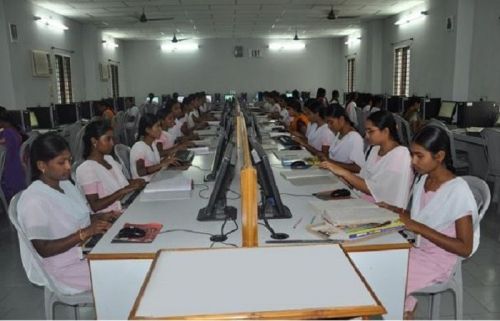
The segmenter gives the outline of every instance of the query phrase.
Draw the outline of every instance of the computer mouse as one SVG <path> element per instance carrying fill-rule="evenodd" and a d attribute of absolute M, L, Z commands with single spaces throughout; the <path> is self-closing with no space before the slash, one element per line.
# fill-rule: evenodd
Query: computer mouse
<path fill-rule="evenodd" d="M 147 232 L 142 229 L 135 227 L 123 227 L 119 232 L 118 237 L 123 238 L 140 238 L 145 236 L 146 233 Z"/>
<path fill-rule="evenodd" d="M 331 192 L 330 196 L 335 198 L 336 197 L 349 197 L 351 194 L 349 190 L 345 189 L 336 189 Z"/>
<path fill-rule="evenodd" d="M 291 163 L 291 165 L 290 165 L 292 169 L 306 169 L 312 166 L 303 161 L 298 160 Z"/>

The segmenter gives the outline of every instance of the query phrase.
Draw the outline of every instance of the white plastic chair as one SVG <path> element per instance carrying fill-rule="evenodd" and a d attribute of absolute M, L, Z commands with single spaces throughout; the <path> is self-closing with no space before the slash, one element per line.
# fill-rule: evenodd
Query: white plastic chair
<path fill-rule="evenodd" d="M 32 175 L 31 171 L 30 154 L 31 146 L 33 142 L 40 134 L 38 131 L 33 131 L 29 133 L 29 137 L 21 144 L 20 149 L 20 157 L 21 163 L 24 169 L 26 181 L 26 186 L 30 186 L 32 179 L 31 175 Z"/>
<path fill-rule="evenodd" d="M 83 152 L 84 148 L 83 137 L 85 133 L 85 131 L 87 124 L 79 129 L 77 133 L 74 137 L 74 141 L 72 141 L 71 145 L 75 147 L 72 148 L 72 153 L 73 161 L 76 163 L 84 161 L 83 156 Z"/>
<path fill-rule="evenodd" d="M 29 258 L 30 262 L 34 262 L 37 266 L 42 275 L 40 279 L 34 280 L 30 279 L 30 282 L 44 287 L 44 295 L 45 315 L 47 320 L 54 320 L 54 309 L 56 304 L 60 303 L 74 307 L 75 311 L 75 318 L 79 320 L 79 307 L 84 306 L 94 306 L 94 301 L 93 296 L 91 291 L 74 294 L 65 294 L 60 291 L 51 277 L 42 267 L 41 259 L 30 241 L 21 228 L 18 220 L 17 205 L 22 192 L 20 192 L 14 196 L 11 200 L 10 206 L 8 211 L 10 220 L 15 227 L 18 233 L 20 247 L 28 249 L 31 254 Z M 26 269 L 24 258 L 23 260 L 23 265 Z M 27 270 L 28 279 L 30 275 Z"/>
<path fill-rule="evenodd" d="M 492 178 L 494 183 L 493 202 L 497 204 L 497 210 L 496 208 L 497 215 L 500 215 L 500 149 L 500 130 L 492 128 L 486 128 L 481 131 L 481 136 L 484 138 L 486 145 L 485 149 L 487 157 L 488 165 L 488 178 Z"/>
<path fill-rule="evenodd" d="M 357 117 L 357 121 L 358 123 L 357 128 L 361 136 L 364 137 L 365 135 L 365 126 L 366 114 L 363 110 L 362 108 L 356 107 L 355 108 L 355 109 Z"/>
<path fill-rule="evenodd" d="M 427 126 L 433 126 L 441 128 L 446 131 L 450 140 L 450 147 L 452 159 L 453 167 L 460 173 L 468 173 L 468 169 L 469 167 L 468 163 L 462 160 L 458 159 L 455 146 L 455 142 L 453 133 L 446 125 L 446 124 L 439 120 L 435 119 L 430 119 L 426 125 Z"/>
<path fill-rule="evenodd" d="M 397 126 L 398 133 L 401 144 L 407 147 L 409 147 L 410 143 L 412 139 L 412 134 L 410 126 L 408 122 L 404 118 L 397 114 L 393 113 Z"/>
<path fill-rule="evenodd" d="M 131 179 L 130 162 L 130 147 L 126 145 L 120 144 L 116 144 L 114 147 L 114 152 L 119 162 L 122 166 L 122 170 L 124 174 L 127 179 Z"/>
<path fill-rule="evenodd" d="M 463 259 L 460 258 L 457 262 L 453 269 L 449 279 L 446 281 L 441 283 L 437 283 L 422 289 L 416 291 L 412 294 L 421 294 L 430 295 L 429 315 L 432 320 L 440 319 L 440 313 L 439 315 L 441 295 L 443 292 L 450 291 L 454 292 L 455 304 L 455 319 L 459 320 L 463 319 L 463 291 L 462 272 L 461 268 Z M 489 188 L 486 182 L 479 178 L 472 176 L 461 176 L 468 184 L 473 194 L 477 204 L 479 220 L 478 224 L 480 223 L 489 207 L 491 199 L 491 196 Z M 475 253 L 473 251 L 469 257 Z"/>

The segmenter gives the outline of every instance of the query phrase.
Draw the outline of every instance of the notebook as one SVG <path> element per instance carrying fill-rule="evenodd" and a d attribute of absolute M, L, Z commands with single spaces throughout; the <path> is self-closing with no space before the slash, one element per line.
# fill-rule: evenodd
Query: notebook
<path fill-rule="evenodd" d="M 160 173 L 160 175 L 154 177 L 154 179 L 148 184 L 144 190 L 144 193 L 167 192 L 184 191 L 190 191 L 192 188 L 192 179 L 186 177 L 182 174 L 171 171 L 165 171 Z"/>
<path fill-rule="evenodd" d="M 302 169 L 298 170 L 285 170 L 280 172 L 281 176 L 288 180 L 301 179 L 305 178 L 309 178 L 324 177 L 333 176 L 329 171 L 321 169 Z"/>

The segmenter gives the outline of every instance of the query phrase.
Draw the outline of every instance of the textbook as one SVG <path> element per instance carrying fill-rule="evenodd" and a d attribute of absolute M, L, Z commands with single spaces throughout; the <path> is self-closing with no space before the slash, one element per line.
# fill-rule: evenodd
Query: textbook
<path fill-rule="evenodd" d="M 319 236 L 324 239 L 348 241 L 358 240 L 382 234 L 403 230 L 405 225 L 398 219 L 394 221 L 387 221 L 380 224 L 376 223 L 372 223 L 354 226 L 334 226 L 327 222 L 321 223 L 307 227 L 308 230 L 314 234 Z"/>

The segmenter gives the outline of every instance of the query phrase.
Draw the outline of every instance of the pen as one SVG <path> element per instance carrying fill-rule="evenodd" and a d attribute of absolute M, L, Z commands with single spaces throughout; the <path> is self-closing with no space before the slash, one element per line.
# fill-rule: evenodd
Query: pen
<path fill-rule="evenodd" d="M 294 229 L 298 228 L 297 227 L 301 222 L 303 218 L 302 217 L 300 218 L 299 219 L 293 226 Z"/>
<path fill-rule="evenodd" d="M 316 215 L 314 215 L 311 220 L 310 222 L 311 226 L 314 222 L 316 218 Z"/>

